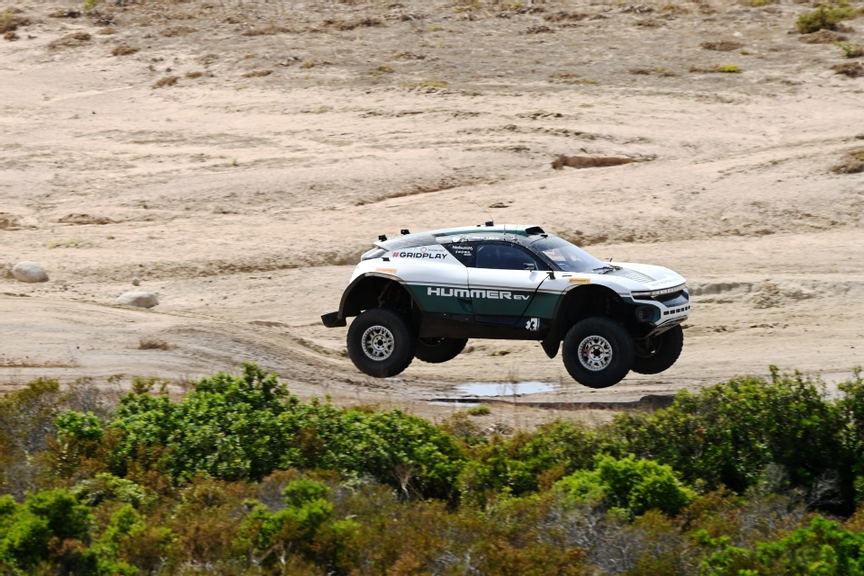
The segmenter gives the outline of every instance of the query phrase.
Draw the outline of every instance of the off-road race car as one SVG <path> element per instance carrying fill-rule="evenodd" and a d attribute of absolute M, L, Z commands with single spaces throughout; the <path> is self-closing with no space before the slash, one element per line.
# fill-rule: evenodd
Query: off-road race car
<path fill-rule="evenodd" d="M 359 370 L 376 377 L 393 377 L 407 368 L 414 358 L 435 364 L 454 359 L 464 348 L 468 338 L 538 340 L 549 357 L 554 359 L 562 345 L 564 366 L 577 382 L 596 389 L 617 384 L 631 370 L 644 374 L 657 374 L 671 367 L 679 357 L 683 346 L 682 322 L 690 315 L 690 301 L 684 278 L 667 268 L 641 264 L 604 262 L 538 226 L 513 225 L 497 226 L 490 222 L 483 225 L 415 233 L 403 229 L 401 236 L 389 239 L 382 235 L 374 248 L 363 255 L 341 299 L 338 311 L 321 316 L 326 327 L 346 326 L 348 317 L 355 317 L 347 332 L 347 354 Z"/>

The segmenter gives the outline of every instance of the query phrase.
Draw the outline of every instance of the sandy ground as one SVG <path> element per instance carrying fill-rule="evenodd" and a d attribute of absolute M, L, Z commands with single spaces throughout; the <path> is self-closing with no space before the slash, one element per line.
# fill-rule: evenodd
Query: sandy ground
<path fill-rule="evenodd" d="M 279 373 L 301 397 L 330 395 L 337 403 L 379 404 L 438 418 L 457 409 L 443 401 L 466 396 L 456 386 L 473 382 L 497 383 L 508 401 L 557 403 L 630 402 L 649 394 L 667 395 L 745 374 L 766 375 L 770 363 L 837 381 L 864 363 L 864 175 L 832 172 L 864 145 L 864 79 L 835 74 L 831 67 L 848 61 L 833 44 L 809 44 L 793 30 L 796 17 L 812 6 L 785 2 L 755 8 L 733 2 L 549 3 L 526 6 L 491 4 L 233 4 L 196 1 L 99 6 L 90 16 L 55 17 L 79 5 L 21 4 L 6 12 L 28 19 L 0 49 L 0 390 L 11 390 L 38 376 L 101 381 L 115 374 L 165 377 L 178 394 L 195 378 L 251 360 Z M 587 248 L 598 257 L 663 264 L 686 276 L 694 297 L 682 358 L 671 370 L 654 377 L 631 375 L 612 389 L 593 391 L 570 381 L 559 358 L 548 360 L 537 343 L 471 341 L 467 352 L 445 365 L 413 364 L 401 377 L 377 381 L 358 372 L 344 354 L 345 329 L 324 329 L 318 316 L 336 309 L 353 264 L 379 234 L 479 223 L 490 216 L 498 222 L 536 223 Z M 616 167 L 552 170 L 557 154 L 630 157 L 639 161 Z M 566 412 L 494 404 L 493 414 L 518 426 L 560 416 Z M 151 311 L 113 305 L 134 277 L 161 298 Z M 8 272 L 22 259 L 40 262 L 51 278 L 44 284 L 17 283 Z M 506 382 L 546 382 L 554 391 L 514 397 Z M 605 415 L 584 409 L 566 417 L 601 420 Z M 737 43 L 731 51 L 705 49 L 703 42 Z M 740 73 L 713 73 L 716 65 L 738 65 Z M 167 349 L 140 349 L 145 341 L 162 341 Z M 864 35 L 851 29 L 841 33 L 859 44 Z M 138 51 L 112 56 L 121 44 Z"/>

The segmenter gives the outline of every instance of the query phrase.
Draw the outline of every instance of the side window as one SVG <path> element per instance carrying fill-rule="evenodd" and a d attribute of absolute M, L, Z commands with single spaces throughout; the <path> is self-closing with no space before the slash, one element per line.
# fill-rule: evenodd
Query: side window
<path fill-rule="evenodd" d="M 534 258 L 524 250 L 510 245 L 498 244 L 484 244 L 477 247 L 476 264 L 476 268 L 482 268 L 510 270 L 543 269 L 542 265 Z"/>
<path fill-rule="evenodd" d="M 453 242 L 444 244 L 443 245 L 454 257 L 467 267 L 475 267 L 475 260 L 476 244 L 472 242 Z"/>

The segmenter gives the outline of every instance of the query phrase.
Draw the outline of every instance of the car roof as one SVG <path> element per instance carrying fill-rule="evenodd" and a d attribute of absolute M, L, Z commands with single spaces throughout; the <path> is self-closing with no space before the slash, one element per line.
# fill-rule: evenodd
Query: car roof
<path fill-rule="evenodd" d="M 404 234 L 400 236 L 375 242 L 375 245 L 386 250 L 396 250 L 430 245 L 442 242 L 452 241 L 452 237 L 466 236 L 466 240 L 494 239 L 520 242 L 524 239 L 538 235 L 545 234 L 544 230 L 538 225 L 495 225 L 490 222 L 485 224 L 442 229 L 411 234 Z"/>

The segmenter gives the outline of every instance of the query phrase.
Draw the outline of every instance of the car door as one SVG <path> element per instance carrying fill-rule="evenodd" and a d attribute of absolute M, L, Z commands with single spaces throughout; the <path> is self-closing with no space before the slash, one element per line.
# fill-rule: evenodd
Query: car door
<path fill-rule="evenodd" d="M 520 246 L 500 241 L 482 242 L 477 246 L 474 267 L 468 269 L 468 279 L 475 321 L 490 324 L 496 324 L 512 326 L 517 324 L 534 297 L 538 288 L 547 278 L 546 266 L 528 251 Z"/>

